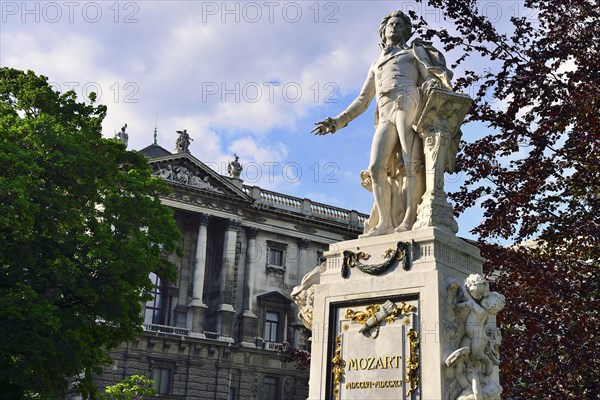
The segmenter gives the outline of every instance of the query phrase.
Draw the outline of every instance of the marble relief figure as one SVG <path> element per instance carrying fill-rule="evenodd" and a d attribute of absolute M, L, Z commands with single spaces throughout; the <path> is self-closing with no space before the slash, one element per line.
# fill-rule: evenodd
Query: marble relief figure
<path fill-rule="evenodd" d="M 499 400 L 502 388 L 499 384 L 495 367 L 499 365 L 500 359 L 498 351 L 501 340 L 500 329 L 496 326 L 495 317 L 505 306 L 505 298 L 501 293 L 489 291 L 489 282 L 482 275 L 470 274 L 462 284 L 452 281 L 448 286 L 447 291 L 446 336 L 448 340 L 448 351 L 453 350 L 446 358 L 445 363 L 449 370 L 448 379 L 447 400 Z"/>

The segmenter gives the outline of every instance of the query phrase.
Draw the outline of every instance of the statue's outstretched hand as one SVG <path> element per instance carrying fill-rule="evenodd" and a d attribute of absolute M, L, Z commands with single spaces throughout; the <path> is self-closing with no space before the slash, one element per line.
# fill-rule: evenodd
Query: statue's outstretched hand
<path fill-rule="evenodd" d="M 315 123 L 316 127 L 310 131 L 314 134 L 317 135 L 325 135 L 329 133 L 335 133 L 337 129 L 337 122 L 332 118 L 330 117 L 323 120 Z"/>

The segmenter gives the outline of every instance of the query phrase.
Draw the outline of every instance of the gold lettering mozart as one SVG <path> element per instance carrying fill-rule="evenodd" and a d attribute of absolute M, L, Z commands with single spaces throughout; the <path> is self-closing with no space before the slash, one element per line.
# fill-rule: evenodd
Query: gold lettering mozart
<path fill-rule="evenodd" d="M 369 370 L 384 369 L 399 368 L 400 364 L 401 356 L 387 356 L 383 357 L 369 357 L 355 358 L 349 359 L 348 364 L 348 371 L 355 370 Z"/>

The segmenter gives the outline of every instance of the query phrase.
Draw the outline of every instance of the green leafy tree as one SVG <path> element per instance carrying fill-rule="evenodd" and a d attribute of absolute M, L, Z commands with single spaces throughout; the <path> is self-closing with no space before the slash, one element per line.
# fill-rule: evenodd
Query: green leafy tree
<path fill-rule="evenodd" d="M 508 305 L 499 317 L 503 330 L 501 377 L 504 390 L 503 399 L 591 399 L 597 396 L 600 365 L 600 280 L 596 274 L 600 265 L 600 120 L 600 63 L 600 8 L 595 0 L 528 0 L 505 5 L 499 21 L 491 21 L 482 10 L 486 2 L 471 0 L 429 0 L 427 5 L 440 9 L 445 19 L 453 21 L 453 29 L 435 29 L 414 11 L 410 14 L 421 37 L 438 39 L 449 56 L 455 55 L 456 90 L 474 93 L 475 101 L 468 120 L 489 127 L 475 140 L 463 143 L 457 164 L 467 178 L 461 188 L 450 195 L 459 213 L 472 206 L 482 206 L 485 220 L 473 230 L 479 237 L 483 255 L 488 259 L 487 270 L 497 276 L 496 289 L 508 295 Z M 490 244 L 493 239 L 519 244 L 535 238 L 535 245 L 512 250 Z"/>
<path fill-rule="evenodd" d="M 0 398 L 62 398 L 70 385 L 87 397 L 95 395 L 91 379 L 109 359 L 105 351 L 135 337 L 143 321 L 142 305 L 152 287 L 148 273 L 156 272 L 166 279 L 174 279 L 175 267 L 162 256 L 163 252 L 176 252 L 179 234 L 170 210 L 162 205 L 159 197 L 169 191 L 164 182 L 154 177 L 144 156 L 127 150 L 121 142 L 101 137 L 101 125 L 107 107 L 94 104 L 95 94 L 90 96 L 91 104 L 78 103 L 74 92 L 58 93 L 51 88 L 45 76 L 3 67 L 0 71 L 0 233 Z"/>
<path fill-rule="evenodd" d="M 117 384 L 110 386 L 105 389 L 105 394 L 100 395 L 100 400 L 141 400 L 145 396 L 152 396 L 157 393 L 154 387 L 154 381 L 142 375 L 133 375 L 128 377 L 123 381 Z"/>

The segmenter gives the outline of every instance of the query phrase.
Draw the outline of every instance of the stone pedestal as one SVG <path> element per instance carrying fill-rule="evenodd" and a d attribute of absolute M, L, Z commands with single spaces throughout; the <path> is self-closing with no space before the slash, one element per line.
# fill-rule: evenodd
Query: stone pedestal
<path fill-rule="evenodd" d="M 303 280 L 304 287 L 294 291 L 295 299 L 302 308 L 301 317 L 305 322 L 312 322 L 312 345 L 309 400 L 384 399 L 415 399 L 430 400 L 447 399 L 453 378 L 451 370 L 445 364 L 446 359 L 456 348 L 457 334 L 454 322 L 447 319 L 456 303 L 454 295 L 449 301 L 448 288 L 451 282 L 461 282 L 471 274 L 481 274 L 483 262 L 478 249 L 443 229 L 428 227 L 419 230 L 332 244 L 325 255 L 328 260 Z M 306 306 L 313 300 L 312 321 Z M 320 273 L 319 283 L 313 284 Z"/>
<path fill-rule="evenodd" d="M 221 340 L 233 343 L 234 341 L 234 331 L 235 311 L 231 305 L 227 304 L 220 304 L 217 310 L 217 323 L 219 338 Z"/>
<path fill-rule="evenodd" d="M 256 347 L 256 339 L 258 332 L 258 317 L 249 311 L 245 311 L 242 315 L 240 333 L 241 331 L 241 345 L 245 347 L 249 347 L 253 348 Z"/>
<path fill-rule="evenodd" d="M 195 336 L 200 337 L 204 337 L 203 330 L 204 332 L 204 324 L 205 316 L 207 311 L 207 307 L 203 304 L 199 302 L 196 303 L 192 302 L 189 308 L 189 312 L 191 313 L 191 333 Z"/>

